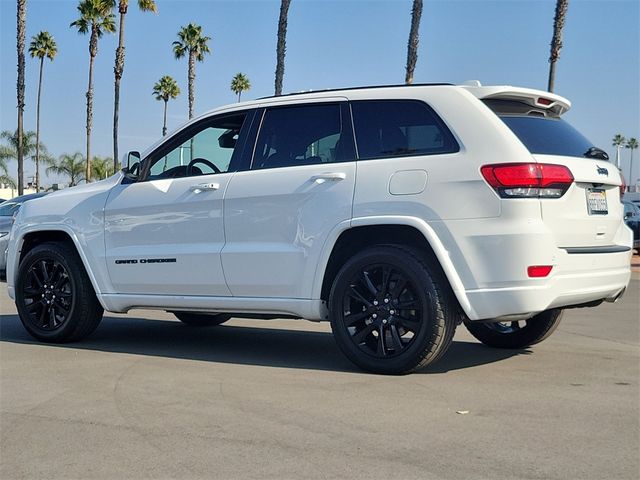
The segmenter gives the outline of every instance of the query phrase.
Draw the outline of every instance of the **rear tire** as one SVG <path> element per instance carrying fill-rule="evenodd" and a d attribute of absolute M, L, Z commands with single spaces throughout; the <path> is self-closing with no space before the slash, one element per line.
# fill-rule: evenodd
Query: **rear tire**
<path fill-rule="evenodd" d="M 65 243 L 44 243 L 35 247 L 25 255 L 19 266 L 16 281 L 16 305 L 19 316 L 26 330 L 38 340 L 51 343 L 63 343 L 81 340 L 92 333 L 96 329 L 102 318 L 103 311 L 81 260 L 75 248 Z"/>
<path fill-rule="evenodd" d="M 478 322 L 465 322 L 465 326 L 473 336 L 485 345 L 496 348 L 513 349 L 521 349 L 541 342 L 550 336 L 558 326 L 562 318 L 563 314 L 562 310 L 555 309 L 542 312 L 527 320 L 516 322 L 502 322 L 498 323 Z"/>
<path fill-rule="evenodd" d="M 336 275 L 330 294 L 329 305 L 331 325 L 335 340 L 341 350 L 354 364 L 367 371 L 384 374 L 405 374 L 433 363 L 445 353 L 455 333 L 457 308 L 445 280 L 437 269 L 424 260 L 419 253 L 401 246 L 385 245 L 368 248 L 351 258 Z"/>
<path fill-rule="evenodd" d="M 172 312 L 178 320 L 187 325 L 196 327 L 215 326 L 222 324 L 231 318 L 231 316 L 226 314 L 205 314 L 182 311 L 174 311 Z"/>

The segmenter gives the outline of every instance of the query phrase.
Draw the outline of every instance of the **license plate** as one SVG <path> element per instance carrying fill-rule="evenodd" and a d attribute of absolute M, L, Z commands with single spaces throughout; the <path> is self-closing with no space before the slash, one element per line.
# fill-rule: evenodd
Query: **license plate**
<path fill-rule="evenodd" d="M 589 188 L 587 191 L 587 201 L 588 213 L 591 215 L 604 215 L 608 214 L 608 209 L 607 202 L 606 191 L 602 189 Z"/>

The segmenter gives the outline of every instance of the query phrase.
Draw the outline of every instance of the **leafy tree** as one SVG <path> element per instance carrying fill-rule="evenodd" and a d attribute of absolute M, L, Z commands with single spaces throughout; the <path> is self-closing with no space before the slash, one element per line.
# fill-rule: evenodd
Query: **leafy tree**
<path fill-rule="evenodd" d="M 39 67 L 39 80 L 37 98 L 36 131 L 36 138 L 35 142 L 36 146 L 35 159 L 35 176 L 36 190 L 40 191 L 40 174 L 39 170 L 40 158 L 39 146 L 40 142 L 40 112 L 43 72 L 44 61 L 45 57 L 52 61 L 55 57 L 57 53 L 57 46 L 55 40 L 48 31 L 42 31 L 33 36 L 30 44 L 29 51 L 32 58 L 38 58 L 40 62 Z"/>
<path fill-rule="evenodd" d="M 280 12 L 279 16 L 277 36 L 277 62 L 275 74 L 275 95 L 278 96 L 282 94 L 283 80 L 284 74 L 286 46 L 286 37 L 288 18 L 288 11 L 290 6 L 291 0 L 281 0 Z"/>
<path fill-rule="evenodd" d="M 94 156 L 92 160 L 92 165 L 91 170 L 92 176 L 92 180 L 97 181 L 105 179 L 113 175 L 115 172 L 114 166 L 115 164 L 111 157 L 104 157 Z"/>
<path fill-rule="evenodd" d="M 613 137 L 612 142 L 612 146 L 616 147 L 616 165 L 619 170 L 620 168 L 620 150 L 624 145 L 625 139 L 626 141 L 625 137 L 620 134 L 617 134 Z"/>
<path fill-rule="evenodd" d="M 423 4 L 422 0 L 414 0 L 412 9 L 410 33 L 408 42 L 407 57 L 405 83 L 409 85 L 413 83 L 414 72 L 418 56 L 419 30 Z"/>
<path fill-rule="evenodd" d="M 129 4 L 129 0 L 119 0 L 118 4 L 119 20 L 119 39 L 116 51 L 114 71 L 115 77 L 115 81 L 113 129 L 113 136 L 114 170 L 116 167 L 118 157 L 118 133 L 119 111 L 120 85 L 121 79 L 124 71 L 125 57 L 125 17 L 127 13 Z M 144 12 L 157 12 L 157 8 L 154 0 L 137 0 L 138 8 Z"/>
<path fill-rule="evenodd" d="M 238 95 L 238 103 L 241 99 L 241 95 L 243 91 L 248 91 L 251 87 L 250 81 L 249 81 L 248 77 L 241 73 L 237 73 L 233 78 L 231 82 L 231 89 L 234 93 Z"/>
<path fill-rule="evenodd" d="M 173 42 L 173 50 L 176 60 L 186 56 L 188 57 L 188 92 L 189 114 L 189 119 L 193 118 L 193 112 L 195 97 L 195 61 L 203 62 L 206 54 L 211 53 L 208 44 L 211 39 L 210 37 L 202 35 L 202 26 L 190 23 L 186 26 L 182 27 L 178 33 L 179 40 Z"/>
<path fill-rule="evenodd" d="M 81 0 L 77 8 L 80 14 L 80 18 L 71 23 L 70 27 L 76 27 L 80 34 L 85 34 L 90 33 L 89 48 L 89 72 L 88 87 L 86 95 L 87 103 L 86 134 L 86 167 L 85 178 L 91 179 L 91 135 L 93 115 L 93 71 L 94 61 L 98 51 L 98 41 L 105 32 L 110 33 L 115 33 L 115 18 L 113 12 L 113 0 Z"/>
<path fill-rule="evenodd" d="M 73 154 L 62 154 L 57 161 L 52 161 L 46 171 L 49 174 L 54 174 L 68 177 L 69 181 L 69 187 L 74 186 L 85 179 L 84 174 L 86 161 L 81 152 L 77 152 Z"/>
<path fill-rule="evenodd" d="M 17 60 L 17 137 L 18 141 L 17 148 L 18 178 L 18 195 L 22 195 L 24 186 L 24 149 L 22 142 L 24 131 L 23 123 L 25 90 L 25 56 L 24 52 L 25 48 L 26 28 L 26 0 L 17 0 L 17 29 L 16 38 Z"/>
<path fill-rule="evenodd" d="M 631 189 L 631 185 L 634 185 L 634 189 L 636 182 L 632 177 L 633 171 L 633 154 L 634 150 L 638 148 L 639 144 L 638 140 L 633 137 L 628 139 L 625 148 L 630 150 L 629 178 L 628 183 L 629 192 Z"/>
<path fill-rule="evenodd" d="M 0 183 L 6 183 L 15 186 L 15 183 L 8 173 L 8 169 L 7 160 L 18 160 L 19 139 L 17 129 L 15 132 L 7 131 L 0 132 L 0 139 L 5 143 L 0 146 Z M 41 142 L 36 145 L 36 133 L 32 131 L 28 131 L 23 134 L 22 138 L 23 158 L 30 158 L 35 161 L 37 151 L 41 161 L 49 162 L 51 158 L 47 151 L 46 147 Z"/>
<path fill-rule="evenodd" d="M 548 83 L 548 92 L 554 92 L 556 62 L 558 61 L 560 55 L 560 51 L 563 45 L 562 36 L 564 26 L 568 7 L 569 0 L 556 0 L 556 4 L 554 21 L 553 34 L 551 45 L 549 61 L 550 65 Z"/>
<path fill-rule="evenodd" d="M 153 90 L 153 94 L 158 101 L 164 101 L 164 109 L 163 122 L 162 135 L 165 136 L 167 132 L 166 122 L 167 124 L 167 107 L 169 99 L 175 99 L 180 93 L 180 89 L 175 80 L 170 76 L 166 75 L 161 77 L 159 81 L 154 84 Z"/>

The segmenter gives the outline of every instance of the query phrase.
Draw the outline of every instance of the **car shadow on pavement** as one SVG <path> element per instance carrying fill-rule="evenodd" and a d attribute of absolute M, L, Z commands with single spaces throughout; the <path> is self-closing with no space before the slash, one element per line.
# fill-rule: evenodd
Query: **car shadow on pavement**
<path fill-rule="evenodd" d="M 193 328 L 176 321 L 151 320 L 133 317 L 105 317 L 96 332 L 82 342 L 67 344 L 43 344 L 33 339 L 24 329 L 17 315 L 0 315 L 0 342 L 40 345 L 47 345 L 48 347 L 97 351 L 225 363 L 359 373 L 360 371 L 341 354 L 330 333 L 283 329 L 229 326 L 225 325 L 208 328 Z M 487 348 L 478 343 L 454 341 L 445 356 L 433 365 L 417 373 L 436 374 L 497 362 L 516 355 L 529 354 L 529 350 L 500 350 Z"/>

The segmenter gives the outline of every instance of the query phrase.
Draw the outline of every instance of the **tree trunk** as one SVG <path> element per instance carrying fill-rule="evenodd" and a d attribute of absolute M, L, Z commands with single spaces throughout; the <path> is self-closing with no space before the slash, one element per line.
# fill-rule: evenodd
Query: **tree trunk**
<path fill-rule="evenodd" d="M 40 60 L 39 79 L 37 99 L 36 126 L 35 167 L 36 168 L 35 175 L 36 191 L 39 192 L 40 190 L 39 161 L 39 152 L 40 144 L 39 140 L 40 136 L 40 116 L 41 94 L 42 81 L 43 75 L 43 71 L 44 57 L 41 57 Z"/>
<path fill-rule="evenodd" d="M 125 52 L 124 41 L 124 33 L 126 8 L 123 10 L 121 1 L 120 12 L 119 35 L 119 41 L 116 53 L 114 71 L 115 78 L 114 87 L 114 105 L 113 128 L 113 148 L 114 172 L 117 168 L 117 164 L 119 156 L 118 147 L 119 108 L 120 92 L 120 84 L 124 69 Z"/>
<path fill-rule="evenodd" d="M 568 8 L 568 4 L 569 0 L 556 0 L 556 4 L 554 20 L 554 27 L 549 60 L 550 65 L 548 83 L 548 91 L 553 93 L 555 85 L 555 79 L 556 63 L 559 58 L 561 49 L 563 45 L 562 38 L 562 33 Z"/>
<path fill-rule="evenodd" d="M 195 95 L 194 89 L 195 75 L 195 53 L 189 50 L 188 67 L 188 91 L 189 113 L 189 118 L 190 120 L 193 116 L 194 101 Z"/>
<path fill-rule="evenodd" d="M 412 10 L 412 17 L 408 44 L 405 83 L 409 85 L 413 83 L 414 72 L 417 62 L 419 38 L 419 29 L 423 5 L 422 0 L 414 0 Z"/>
<path fill-rule="evenodd" d="M 635 183 L 633 182 L 632 175 L 633 169 L 632 171 L 633 165 L 633 150 L 635 149 L 630 149 L 630 157 L 629 174 L 629 178 L 627 184 L 627 188 L 630 193 L 632 191 L 631 186 L 633 183 L 634 187 L 634 192 L 635 190 Z"/>
<path fill-rule="evenodd" d="M 282 90 L 284 73 L 284 67 L 286 48 L 286 36 L 288 12 L 291 0 L 281 0 L 280 14 L 279 17 L 277 37 L 277 62 L 275 74 L 275 95 L 278 96 L 282 94 Z"/>
<path fill-rule="evenodd" d="M 90 56 L 89 71 L 88 88 L 86 96 L 87 102 L 86 136 L 86 159 L 85 182 L 89 183 L 91 176 L 91 135 L 93 111 L 93 68 L 95 56 L 97 52 L 97 34 L 95 34 L 95 38 L 93 32 L 90 42 Z"/>
<path fill-rule="evenodd" d="M 17 84 L 17 107 L 18 111 L 17 120 L 17 132 L 18 136 L 17 149 L 18 177 L 18 195 L 23 195 L 24 191 L 24 132 L 23 121 L 25 89 L 25 57 L 24 53 L 25 45 L 26 17 L 26 0 L 17 0 L 17 53 L 18 61 Z"/>
<path fill-rule="evenodd" d="M 162 135 L 166 137 L 167 129 L 166 125 L 167 121 L 167 112 L 168 100 L 164 100 L 164 109 L 163 124 Z"/>
<path fill-rule="evenodd" d="M 241 100 L 241 95 L 242 91 L 239 91 L 238 94 L 238 104 Z"/>

